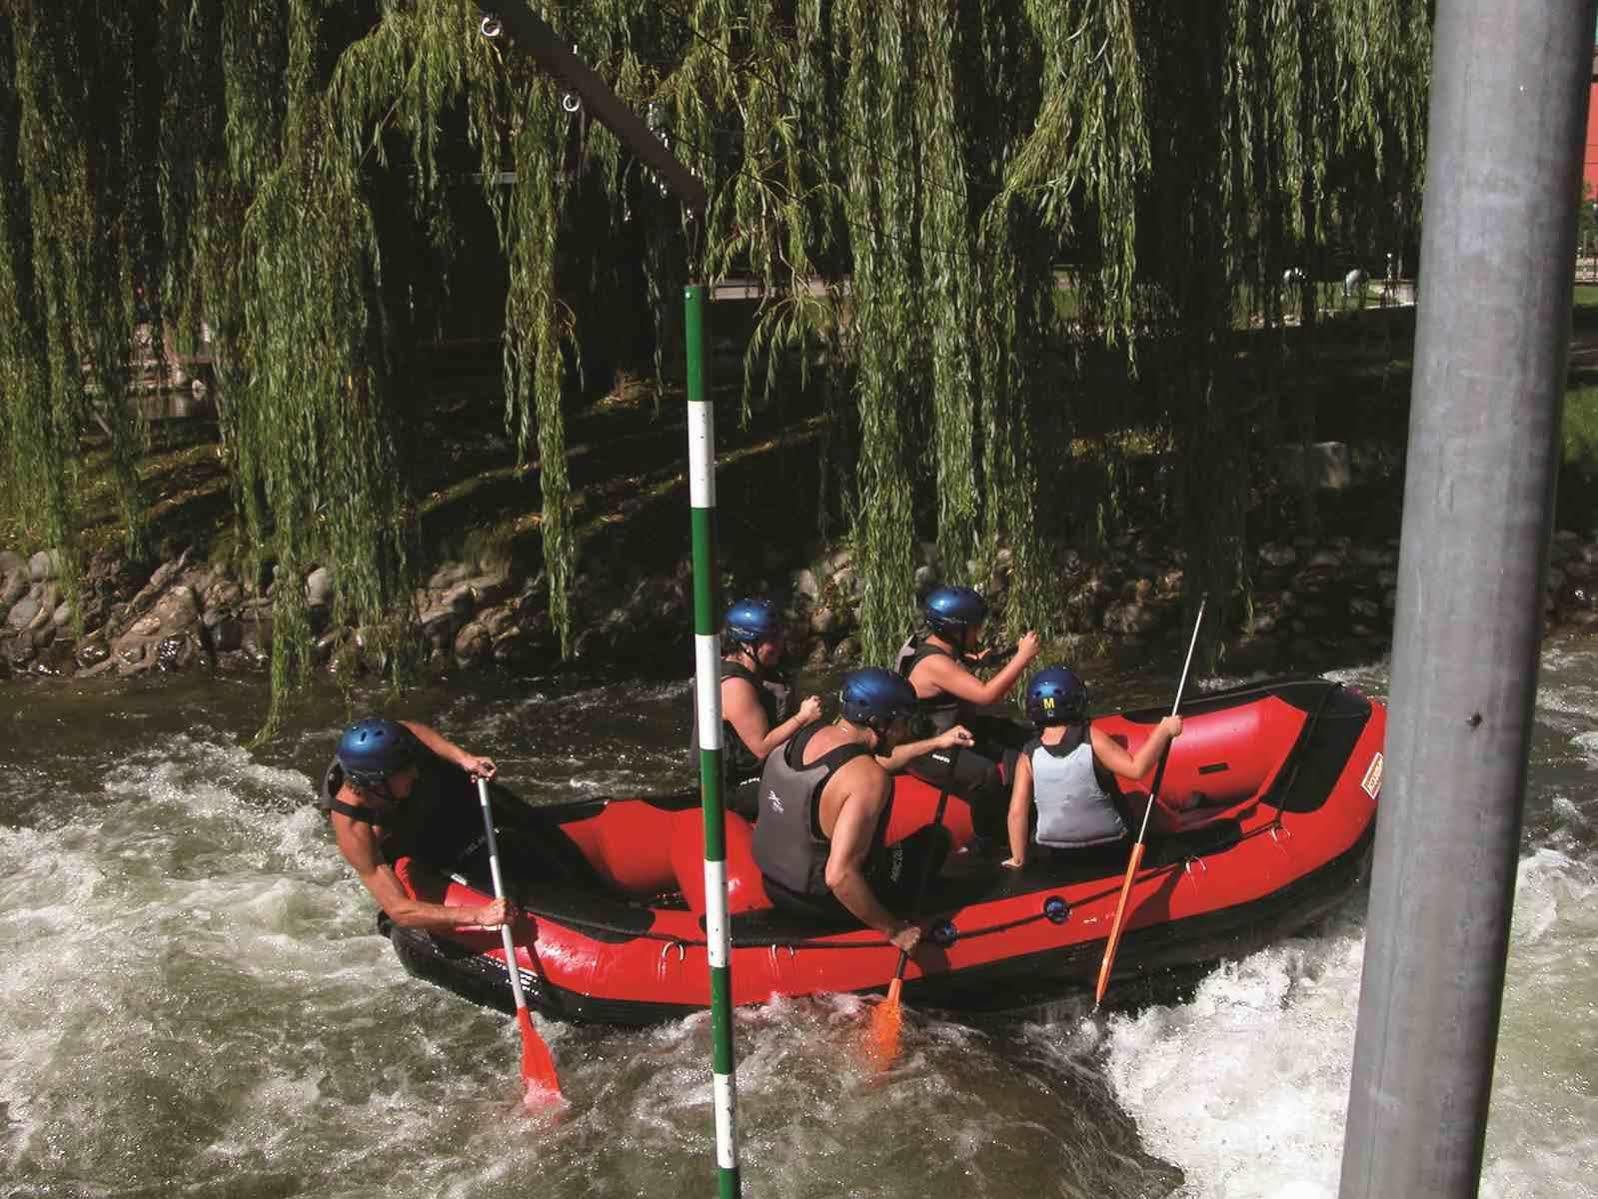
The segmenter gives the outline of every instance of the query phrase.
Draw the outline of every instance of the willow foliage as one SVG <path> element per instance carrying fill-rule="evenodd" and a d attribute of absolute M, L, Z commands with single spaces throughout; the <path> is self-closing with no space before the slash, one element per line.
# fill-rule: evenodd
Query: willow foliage
<path fill-rule="evenodd" d="M 0 0 L 0 421 L 13 503 L 55 544 L 72 547 L 77 448 L 94 428 L 107 437 L 134 551 L 144 532 L 136 468 L 143 434 L 125 399 L 141 324 L 210 329 L 238 510 L 255 543 L 289 580 L 316 561 L 335 565 L 344 617 L 374 626 L 404 623 L 414 566 L 408 483 L 419 404 L 408 363 L 430 320 L 450 303 L 442 278 L 472 210 L 493 212 L 506 297 L 503 349 L 506 424 L 539 482 L 549 610 L 566 646 L 579 616 L 567 604 L 577 556 L 562 409 L 608 324 L 592 318 L 619 282 L 641 274 L 661 373 L 676 357 L 678 287 L 686 278 L 756 277 L 765 293 L 746 358 L 745 395 L 781 392 L 790 366 L 818 378 L 831 413 L 822 514 L 847 514 L 865 583 L 861 631 L 868 657 L 883 659 L 911 619 L 916 541 L 934 540 L 948 576 L 984 585 L 1009 547 L 1011 624 L 1052 627 L 1060 618 L 1050 544 L 1106 531 L 1063 524 L 1044 497 L 1105 488 L 1107 475 L 1073 467 L 1072 439 L 1088 406 L 1083 355 L 1114 346 L 1157 401 L 1154 435 L 1172 451 L 1170 503 L 1189 551 L 1190 592 L 1246 602 L 1250 415 L 1237 376 L 1240 307 L 1280 331 L 1292 309 L 1276 282 L 1294 264 L 1332 278 L 1352 247 L 1369 260 L 1414 235 L 1430 42 L 1427 6 L 1415 0 L 1242 0 L 1230 5 L 1142 5 L 1129 0 L 986 0 L 935 6 L 909 1 L 557 0 L 542 12 L 708 186 L 710 210 L 692 215 L 505 36 L 490 40 L 468 0 L 130 0 L 118 5 Z M 301 594 L 278 587 L 274 676 L 285 685 L 302 670 L 309 629 Z M 1281 339 L 1264 390 L 1285 395 Z M 1314 417 L 1301 412 L 1286 433 L 1306 435 Z"/>

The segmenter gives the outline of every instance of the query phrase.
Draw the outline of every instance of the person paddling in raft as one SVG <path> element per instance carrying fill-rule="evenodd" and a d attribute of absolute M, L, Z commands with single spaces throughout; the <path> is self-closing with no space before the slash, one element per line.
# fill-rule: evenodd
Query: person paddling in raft
<path fill-rule="evenodd" d="M 422 929 L 444 929 L 472 925 L 493 929 L 516 918 L 511 903 L 499 899 L 478 907 L 453 906 L 412 896 L 396 871 L 398 865 L 418 894 L 443 895 L 442 876 L 483 849 L 483 827 L 475 791 L 461 786 L 458 771 L 491 780 L 497 769 L 490 759 L 469 754 L 425 724 L 368 718 L 351 725 L 342 735 L 316 802 L 329 818 L 339 850 L 383 911 L 398 926 Z"/>
<path fill-rule="evenodd" d="M 1023 740 L 1011 721 L 984 714 L 982 709 L 1002 702 L 1041 650 L 1038 634 L 1030 630 L 1017 641 L 1014 656 L 985 682 L 967 664 L 980 665 L 986 656 L 976 652 L 988 614 L 988 606 L 977 590 L 961 586 L 940 586 L 929 593 L 922 608 L 927 634 L 907 640 L 897 656 L 897 671 L 911 683 L 917 698 L 918 734 L 936 734 L 959 723 L 973 731 L 975 750 L 950 755 L 936 754 L 910 765 L 911 773 L 972 801 L 977 812 L 989 816 L 981 822 L 991 836 L 997 836 L 1008 791 L 1003 763 Z"/>
<path fill-rule="evenodd" d="M 723 719 L 722 737 L 727 806 L 752 821 L 757 815 L 761 769 L 770 752 L 821 716 L 821 700 L 811 695 L 795 707 L 792 688 L 781 672 L 785 633 L 777 612 L 767 600 L 743 599 L 730 607 L 723 622 L 720 694 Z M 694 735 L 690 747 L 693 765 L 698 766 L 699 754 L 696 711 Z"/>
<path fill-rule="evenodd" d="M 951 836 L 943 826 L 928 826 L 890 847 L 883 844 L 893 784 L 890 775 L 914 757 L 934 749 L 970 745 L 970 732 L 958 725 L 927 741 L 904 743 L 917 698 L 907 682 L 892 671 L 866 667 L 846 674 L 840 692 L 842 714 L 833 724 L 808 727 L 767 757 L 760 781 L 760 814 L 754 833 L 753 854 L 772 902 L 779 908 L 824 917 L 850 916 L 883 933 L 901 951 L 912 952 L 923 934 L 920 926 L 894 913 L 914 903 L 921 880 L 937 869 L 948 854 Z"/>
<path fill-rule="evenodd" d="M 1011 856 L 1001 864 L 1014 870 L 1026 867 L 1033 842 L 1046 853 L 1070 851 L 1077 858 L 1082 851 L 1107 851 L 1121 863 L 1129 829 L 1111 795 L 1118 789 L 1109 775 L 1139 780 L 1148 774 L 1169 742 L 1181 734 L 1183 721 L 1177 714 L 1163 718 L 1134 755 L 1090 723 L 1086 715 L 1088 691 L 1078 676 L 1065 666 L 1050 666 L 1034 674 L 1026 690 L 1026 712 L 1039 734 L 1024 746 L 1016 767 L 1008 816 L 1008 831 Z M 1031 830 L 1033 807 L 1037 810 L 1035 832 Z"/>

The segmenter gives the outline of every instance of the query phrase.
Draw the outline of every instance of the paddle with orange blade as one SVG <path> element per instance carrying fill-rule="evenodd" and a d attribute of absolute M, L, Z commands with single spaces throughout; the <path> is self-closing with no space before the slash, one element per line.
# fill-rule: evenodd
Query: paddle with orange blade
<path fill-rule="evenodd" d="M 500 927 L 510 983 L 514 997 L 516 1018 L 522 1039 L 521 1073 L 526 1088 L 525 1102 L 530 1106 L 562 1102 L 562 1098 L 551 1052 L 533 1025 L 521 982 L 511 923 L 507 922 Z M 490 869 L 495 899 L 505 899 L 505 894 L 490 803 L 488 781 L 478 777 L 477 782 L 484 823 Z"/>
<path fill-rule="evenodd" d="M 1149 798 L 1137 840 L 1132 849 L 1130 859 L 1120 892 L 1116 910 L 1097 980 L 1095 992 L 1095 1008 L 1101 1003 L 1107 988 L 1124 923 L 1131 889 L 1145 852 L 1145 836 L 1169 756 L 1170 746 L 1168 741 L 1161 754 L 1149 793 Z M 1191 640 L 1172 711 L 1173 716 L 1178 714 L 1187 677 L 1207 601 L 1206 597 L 1201 600 Z"/>
<path fill-rule="evenodd" d="M 898 1056 L 903 1018 L 901 996 L 904 975 L 910 956 L 908 952 L 901 951 L 894 976 L 883 1001 L 873 1010 L 868 1043 L 868 1054 L 878 1070 L 886 1070 Z M 936 860 L 935 855 L 929 854 L 927 864 L 920 881 L 913 910 L 919 910 Z M 941 827 L 949 793 L 945 790 L 940 795 L 931 827 Z"/>

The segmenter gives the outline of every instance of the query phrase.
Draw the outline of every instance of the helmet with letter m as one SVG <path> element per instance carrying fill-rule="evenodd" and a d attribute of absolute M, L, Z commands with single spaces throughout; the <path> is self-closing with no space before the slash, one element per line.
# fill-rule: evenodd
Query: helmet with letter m
<path fill-rule="evenodd" d="M 1051 666 L 1035 673 L 1028 685 L 1026 693 L 1026 710 L 1028 718 L 1035 724 L 1043 726 L 1078 722 L 1085 717 L 1088 699 L 1087 689 L 1079 677 L 1066 666 Z"/>

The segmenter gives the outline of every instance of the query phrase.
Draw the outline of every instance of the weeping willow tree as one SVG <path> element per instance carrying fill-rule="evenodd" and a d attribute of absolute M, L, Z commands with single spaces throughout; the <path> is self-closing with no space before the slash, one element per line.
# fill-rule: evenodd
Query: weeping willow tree
<path fill-rule="evenodd" d="M 861 632 L 868 657 L 883 659 L 911 618 L 916 540 L 935 540 L 948 577 L 984 585 L 1009 549 L 1009 624 L 1053 627 L 1060 617 L 1050 546 L 1064 531 L 1043 497 L 1107 486 L 1073 460 L 1072 437 L 1092 400 L 1083 356 L 1114 351 L 1155 401 L 1155 433 L 1174 461 L 1167 500 L 1188 548 L 1190 577 L 1221 606 L 1248 601 L 1245 525 L 1252 431 L 1308 433 L 1314 415 L 1287 413 L 1280 369 L 1264 387 L 1275 404 L 1261 421 L 1238 376 L 1241 306 L 1278 334 L 1290 317 L 1274 284 L 1286 265 L 1321 263 L 1334 235 L 1366 245 L 1410 232 L 1418 193 L 1430 15 L 1418 0 L 1260 0 L 1173 8 L 1117 0 L 982 0 L 943 6 L 901 1 L 560 0 L 545 16 L 707 184 L 709 211 L 688 216 L 630 156 L 505 39 L 486 39 L 467 0 L 129 0 L 110 13 L 86 0 L 0 0 L 0 415 L 14 503 L 58 546 L 73 546 L 76 461 L 87 433 L 106 437 L 134 552 L 145 529 L 136 469 L 143 437 L 125 396 L 140 327 L 210 328 L 223 393 L 222 428 L 240 518 L 261 555 L 291 581 L 315 561 L 336 566 L 343 619 L 403 633 L 417 554 L 407 479 L 420 418 L 410 355 L 450 299 L 443 284 L 471 206 L 492 212 L 505 288 L 503 379 L 506 425 L 537 474 L 550 613 L 566 647 L 581 616 L 567 604 L 576 556 L 563 410 L 608 322 L 589 318 L 619 277 L 640 275 L 653 318 L 655 371 L 673 358 L 675 288 L 685 278 L 757 277 L 765 294 L 746 360 L 746 392 L 779 391 L 788 365 L 817 374 L 831 415 L 823 514 L 847 517 L 865 581 Z M 298 586 L 277 586 L 273 676 L 281 691 L 305 671 L 309 626 Z"/>

